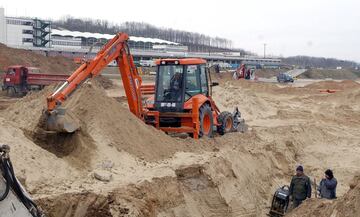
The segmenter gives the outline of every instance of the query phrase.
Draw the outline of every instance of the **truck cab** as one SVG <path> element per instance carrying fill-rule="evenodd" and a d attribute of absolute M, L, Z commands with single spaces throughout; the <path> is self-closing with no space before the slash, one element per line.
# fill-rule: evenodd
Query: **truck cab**
<path fill-rule="evenodd" d="M 44 87 L 53 83 L 65 81 L 69 76 L 65 74 L 48 74 L 40 73 L 40 69 L 35 67 L 30 67 L 18 65 L 14 66 L 10 66 L 5 69 L 5 73 L 3 79 L 2 90 L 7 92 L 9 96 L 25 95 L 28 91 L 33 90 L 40 90 L 44 88 Z"/>
<path fill-rule="evenodd" d="M 13 65 L 15 66 L 10 66 L 5 69 L 5 73 L 3 77 L 2 91 L 3 90 L 5 90 L 16 93 L 24 92 L 27 86 L 27 78 L 29 71 L 27 67 L 19 65 Z"/>

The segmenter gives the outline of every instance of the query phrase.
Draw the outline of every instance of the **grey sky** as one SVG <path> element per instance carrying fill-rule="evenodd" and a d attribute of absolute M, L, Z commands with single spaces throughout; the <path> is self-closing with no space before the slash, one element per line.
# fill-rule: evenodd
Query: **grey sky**
<path fill-rule="evenodd" d="M 143 21 L 157 26 L 197 32 L 213 36 L 218 36 L 230 39 L 234 42 L 235 46 L 261 54 L 263 53 L 263 43 L 267 43 L 267 54 L 289 56 L 296 55 L 303 55 L 332 57 L 350 60 L 360 61 L 360 24 L 360 1 L 354 0 L 237 0 L 209 0 L 205 1 L 187 0 L 178 1 L 164 0 L 128 0 L 87 1 L 65 0 L 57 1 L 41 0 L 37 1 L 13 0 L 0 0 L 0 6 L 4 7 L 6 16 L 18 16 L 22 15 L 56 19 L 68 14 L 77 17 L 84 17 L 98 19 L 105 19 L 115 23 L 120 23 L 126 21 Z"/>

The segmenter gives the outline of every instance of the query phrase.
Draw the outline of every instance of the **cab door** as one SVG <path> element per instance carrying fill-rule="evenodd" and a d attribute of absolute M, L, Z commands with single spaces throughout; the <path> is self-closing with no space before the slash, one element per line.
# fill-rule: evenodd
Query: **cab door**
<path fill-rule="evenodd" d="M 156 89 L 154 106 L 157 111 L 164 112 L 180 112 L 183 110 L 184 94 L 184 77 L 185 79 L 184 66 L 182 65 L 168 64 L 166 65 L 162 65 L 158 66 L 156 82 Z"/>

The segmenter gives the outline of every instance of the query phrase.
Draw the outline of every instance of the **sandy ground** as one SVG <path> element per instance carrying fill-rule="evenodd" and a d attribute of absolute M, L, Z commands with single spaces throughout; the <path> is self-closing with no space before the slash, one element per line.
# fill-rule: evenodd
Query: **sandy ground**
<path fill-rule="evenodd" d="M 0 113 L 0 133 L 1 143 L 11 144 L 11 157 L 18 175 L 32 195 L 49 215 L 54 217 L 113 216 L 172 216 L 176 217 L 225 216 L 264 216 L 269 207 L 273 192 L 280 186 L 289 183 L 295 166 L 299 164 L 304 165 L 305 173 L 313 179 L 320 180 L 325 169 L 332 168 L 339 182 L 338 195 L 341 199 L 349 189 L 349 183 L 355 174 L 360 171 L 360 120 L 359 109 L 360 89 L 355 82 L 344 82 L 340 83 L 324 82 L 300 88 L 267 83 L 244 81 L 231 81 L 223 78 L 213 91 L 214 98 L 221 110 L 232 110 L 237 105 L 251 128 L 246 134 L 234 133 L 209 139 L 194 140 L 190 138 L 174 138 L 143 124 L 130 113 L 124 104 L 119 102 L 111 97 L 120 97 L 124 94 L 119 81 L 115 81 L 110 89 L 104 90 L 94 82 L 86 84 L 73 95 L 65 105 L 71 113 L 77 117 L 81 124 L 81 131 L 68 137 L 49 136 L 41 130 L 41 116 L 44 105 L 44 96 L 51 88 L 38 93 L 34 93 L 4 106 Z M 342 90 L 333 94 L 321 93 L 318 89 L 335 89 Z M 105 182 L 93 177 L 97 175 L 110 179 Z"/>

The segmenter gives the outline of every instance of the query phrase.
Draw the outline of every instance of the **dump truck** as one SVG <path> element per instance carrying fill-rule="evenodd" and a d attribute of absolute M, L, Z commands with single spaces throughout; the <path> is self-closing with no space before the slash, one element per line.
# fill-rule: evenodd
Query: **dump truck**
<path fill-rule="evenodd" d="M 3 77 L 2 90 L 7 92 L 8 96 L 20 96 L 24 95 L 31 90 L 40 90 L 49 85 L 55 83 L 60 82 L 64 82 L 70 76 L 65 74 L 60 74 L 40 73 L 40 69 L 35 67 L 30 67 L 19 65 L 14 65 L 6 68 Z"/>

